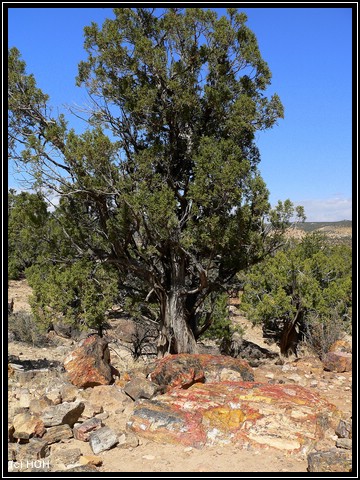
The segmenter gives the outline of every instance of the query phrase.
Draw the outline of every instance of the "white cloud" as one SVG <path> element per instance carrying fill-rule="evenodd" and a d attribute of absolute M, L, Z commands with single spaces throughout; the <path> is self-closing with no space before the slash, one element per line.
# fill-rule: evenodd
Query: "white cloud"
<path fill-rule="evenodd" d="M 313 222 L 331 222 L 345 220 L 352 220 L 352 198 L 345 198 L 339 195 L 333 197 L 322 199 L 310 199 L 294 202 L 295 205 L 301 205 L 305 208 L 306 221 Z"/>

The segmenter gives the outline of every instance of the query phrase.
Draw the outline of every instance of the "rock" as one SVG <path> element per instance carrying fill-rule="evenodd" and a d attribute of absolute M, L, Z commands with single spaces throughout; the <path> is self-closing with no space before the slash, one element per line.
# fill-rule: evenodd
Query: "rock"
<path fill-rule="evenodd" d="M 101 420 L 94 417 L 88 420 L 81 424 L 74 426 L 73 432 L 74 436 L 75 439 L 79 440 L 84 441 L 84 442 L 89 441 L 90 434 L 94 431 L 100 429 L 103 425 Z"/>
<path fill-rule="evenodd" d="M 73 433 L 72 430 L 68 424 L 64 424 L 48 428 L 42 438 L 45 441 L 49 444 L 51 444 L 65 440 L 73 437 Z"/>
<path fill-rule="evenodd" d="M 64 424 L 68 424 L 71 428 L 78 419 L 84 410 L 85 406 L 83 402 L 64 402 L 64 403 L 57 405 L 47 407 L 41 415 L 41 417 L 46 427 L 49 427 Z"/>
<path fill-rule="evenodd" d="M 17 439 L 29 440 L 33 436 L 41 437 L 45 432 L 45 425 L 42 419 L 36 415 L 32 415 L 29 413 L 20 413 L 14 417 L 13 421 L 13 425 L 14 429 L 13 436 Z"/>
<path fill-rule="evenodd" d="M 338 351 L 329 352 L 324 356 L 323 360 L 324 370 L 341 373 L 353 370 L 352 369 L 352 356 L 351 354 Z"/>
<path fill-rule="evenodd" d="M 329 352 L 336 352 L 336 351 L 348 353 L 352 354 L 352 347 L 350 343 L 344 340 L 337 340 L 331 346 L 330 345 Z"/>
<path fill-rule="evenodd" d="M 178 354 L 176 355 L 169 355 L 155 362 L 155 368 L 149 375 L 150 380 L 160 386 L 164 386 L 168 390 L 175 388 L 187 388 L 196 382 L 205 382 L 205 376 L 198 357 L 200 355 L 182 354 Z"/>
<path fill-rule="evenodd" d="M 79 394 L 78 390 L 74 385 L 70 384 L 63 384 L 60 389 L 60 393 L 62 400 L 62 402 L 72 402 L 76 400 Z"/>
<path fill-rule="evenodd" d="M 18 452 L 18 445 L 16 444 L 8 444 L 8 461 L 16 461 Z"/>
<path fill-rule="evenodd" d="M 105 426 L 91 433 L 89 439 L 89 443 L 92 450 L 94 454 L 97 454 L 110 449 L 118 443 L 118 437 L 116 433 L 110 428 Z"/>
<path fill-rule="evenodd" d="M 178 354 L 176 355 L 169 355 L 155 362 L 153 369 L 149 374 L 149 379 L 160 386 L 165 386 L 166 390 L 169 391 L 174 388 L 187 388 L 195 383 L 212 382 L 228 380 L 237 380 L 254 381 L 253 371 L 245 360 L 233 358 L 229 356 L 204 354 Z"/>
<path fill-rule="evenodd" d="M 61 449 L 58 449 L 55 453 L 51 455 L 51 457 L 54 463 L 58 465 L 58 464 L 71 465 L 75 464 L 78 462 L 81 455 L 81 450 L 78 448 L 65 448 Z"/>
<path fill-rule="evenodd" d="M 60 389 L 56 388 L 54 389 L 52 389 L 48 392 L 46 392 L 45 396 L 50 400 L 53 405 L 57 405 L 61 403 L 62 401 L 62 397 L 60 391 Z"/>
<path fill-rule="evenodd" d="M 336 447 L 344 449 L 352 450 L 352 439 L 348 438 L 339 438 L 336 442 Z"/>
<path fill-rule="evenodd" d="M 28 444 L 21 446 L 22 448 L 19 449 L 17 456 L 17 461 L 22 461 L 20 460 L 29 461 L 38 460 L 44 458 L 48 456 L 50 452 L 47 442 L 42 439 L 38 438 L 31 438 Z"/>
<path fill-rule="evenodd" d="M 335 407 L 312 391 L 298 385 L 273 385 L 248 382 L 225 382 L 221 383 L 197 383 L 186 389 L 176 389 L 153 400 L 138 400 L 126 427 L 140 436 L 162 443 L 175 443 L 200 448 L 205 445 L 217 445 L 236 444 L 244 447 L 250 444 L 256 447 L 272 447 L 291 452 L 305 452 L 317 441 L 322 438 L 329 427 L 335 428 L 339 413 Z"/>
<path fill-rule="evenodd" d="M 128 396 L 116 385 L 104 385 L 102 386 L 97 386 L 91 389 L 85 390 L 82 394 L 86 408 L 83 413 L 83 417 L 88 412 L 92 411 L 92 415 L 89 415 L 89 419 L 96 414 L 103 412 L 103 405 L 106 405 L 106 411 L 112 413 L 119 409 L 124 409 L 124 405 L 132 402 Z"/>
<path fill-rule="evenodd" d="M 138 446 L 139 444 L 139 438 L 132 432 L 125 431 L 118 438 L 119 442 L 117 448 L 134 448 Z"/>
<path fill-rule="evenodd" d="M 244 339 L 238 332 L 234 332 L 230 340 L 223 340 L 220 346 L 220 350 L 223 355 L 228 355 L 235 358 L 240 358 L 248 361 L 251 366 L 256 367 L 265 361 L 269 359 L 275 359 L 279 358 L 279 355 L 250 341 Z"/>
<path fill-rule="evenodd" d="M 121 342 L 132 343 L 136 337 L 137 329 L 136 324 L 133 320 L 129 319 L 116 319 L 116 328 L 114 329 L 113 336 Z"/>
<path fill-rule="evenodd" d="M 29 408 L 30 412 L 35 413 L 33 414 L 38 414 L 42 413 L 45 409 L 51 405 L 52 405 L 52 402 L 46 396 L 42 396 L 42 397 L 36 399 L 32 399 L 30 402 Z"/>
<path fill-rule="evenodd" d="M 52 323 L 53 329 L 58 336 L 69 339 L 72 338 L 76 340 L 80 340 L 79 339 L 82 335 L 86 334 L 85 332 L 81 332 L 79 329 L 60 320 L 59 320 Z"/>
<path fill-rule="evenodd" d="M 81 456 L 79 460 L 79 463 L 83 465 L 91 465 L 98 466 L 102 465 L 103 461 L 101 457 L 94 455 L 83 455 L 85 456 Z"/>
<path fill-rule="evenodd" d="M 352 438 L 352 421 L 340 420 L 338 425 L 335 430 L 336 435 L 341 438 Z"/>
<path fill-rule="evenodd" d="M 107 341 L 97 335 L 93 335 L 79 342 L 78 347 L 68 355 L 63 363 L 70 382 L 78 387 L 84 388 L 93 387 L 97 385 L 108 385 L 112 380 L 112 370 L 110 364 L 110 353 Z"/>
<path fill-rule="evenodd" d="M 149 399 L 152 398 L 159 389 L 158 385 L 150 381 L 145 378 L 138 377 L 134 377 L 133 379 L 124 386 L 124 391 L 128 396 L 134 400 L 141 398 L 145 398 Z"/>
<path fill-rule="evenodd" d="M 245 360 L 222 355 L 210 355 L 205 354 L 197 356 L 204 371 L 205 375 L 205 383 L 228 380 L 232 380 L 231 376 L 235 376 L 236 380 L 250 381 L 254 381 L 253 371 L 248 362 Z"/>
<path fill-rule="evenodd" d="M 31 396 L 29 390 L 27 389 L 22 389 L 22 391 L 20 395 L 19 403 L 19 407 L 24 408 L 29 408 L 31 400 Z"/>
<path fill-rule="evenodd" d="M 318 452 L 313 452 L 308 455 L 308 472 L 352 472 L 352 462 L 351 455 L 347 452 L 332 450 L 328 451 Z"/>

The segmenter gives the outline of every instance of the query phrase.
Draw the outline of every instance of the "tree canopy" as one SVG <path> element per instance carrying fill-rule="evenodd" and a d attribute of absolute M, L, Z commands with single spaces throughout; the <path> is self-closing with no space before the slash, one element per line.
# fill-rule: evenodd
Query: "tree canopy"
<path fill-rule="evenodd" d="M 15 47 L 9 53 L 9 157 L 29 167 L 37 185 L 60 195 L 61 216 L 57 218 L 70 249 L 64 256 L 69 265 L 80 260 L 113 266 L 118 274 L 118 288 L 128 296 L 135 296 L 157 307 L 148 311 L 159 324 L 158 354 L 196 351 L 196 339 L 210 327 L 218 294 L 230 287 L 238 271 L 260 261 L 283 244 L 283 234 L 295 212 L 289 199 L 271 210 L 268 191 L 258 169 L 260 155 L 255 142 L 255 132 L 273 127 L 283 115 L 283 107 L 277 94 L 266 97 L 265 92 L 271 81 L 271 71 L 261 55 L 255 34 L 246 26 L 246 15 L 232 8 L 220 19 L 214 11 L 197 8 L 114 8 L 114 19 L 107 19 L 101 27 L 94 23 L 84 29 L 87 60 L 80 62 L 77 83 L 86 87 L 93 101 L 92 109 L 84 114 L 90 127 L 82 135 L 69 128 L 65 117 L 52 117 L 47 95 L 37 88 L 34 77 L 26 73 L 26 65 Z M 53 263 L 61 253 L 52 252 Z M 304 211 L 298 207 L 297 213 L 302 219 Z"/>

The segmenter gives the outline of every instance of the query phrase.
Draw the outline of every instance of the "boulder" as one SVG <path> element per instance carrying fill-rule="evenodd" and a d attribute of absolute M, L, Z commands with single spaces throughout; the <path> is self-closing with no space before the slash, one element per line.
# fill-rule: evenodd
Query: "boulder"
<path fill-rule="evenodd" d="M 343 372 L 347 372 L 352 370 L 352 354 L 340 351 L 332 351 L 334 352 L 329 352 L 324 356 L 323 360 L 324 370 L 341 373 Z"/>
<path fill-rule="evenodd" d="M 250 445 L 257 447 L 272 447 L 291 452 L 307 452 L 315 442 L 322 438 L 328 428 L 334 428 L 339 417 L 336 407 L 311 391 L 298 385 L 273 385 L 248 382 L 224 382 L 220 383 L 197 383 L 186 389 L 176 389 L 153 400 L 137 400 L 134 411 L 127 424 L 127 428 L 139 435 L 161 443 L 175 443 L 200 448 L 206 445 L 218 445 L 235 444 L 245 449 Z"/>
<path fill-rule="evenodd" d="M 92 335 L 87 338 L 80 341 L 75 350 L 68 355 L 64 362 L 64 366 L 69 378 L 70 382 L 78 387 L 83 388 L 93 387 L 99 385 L 107 385 L 111 383 L 112 379 L 112 369 L 110 363 L 110 353 L 107 340 L 96 335 Z"/>
<path fill-rule="evenodd" d="M 335 433 L 339 438 L 352 438 L 352 421 L 350 420 L 348 421 L 341 419 L 338 424 L 336 428 Z"/>
<path fill-rule="evenodd" d="M 228 380 L 235 381 L 254 381 L 254 376 L 251 368 L 245 360 L 233 358 L 229 356 L 204 354 L 179 354 L 175 355 L 169 355 L 155 362 L 149 374 L 149 379 L 160 386 L 164 387 L 168 391 L 174 388 L 188 388 L 195 383 L 214 382 L 220 382 Z"/>
<path fill-rule="evenodd" d="M 167 391 L 176 388 L 187 388 L 196 382 L 205 382 L 205 375 L 200 363 L 199 355 L 185 354 L 178 354 L 176 355 L 169 355 L 155 362 L 155 367 L 148 377 L 153 382 L 162 387 L 165 387 Z"/>

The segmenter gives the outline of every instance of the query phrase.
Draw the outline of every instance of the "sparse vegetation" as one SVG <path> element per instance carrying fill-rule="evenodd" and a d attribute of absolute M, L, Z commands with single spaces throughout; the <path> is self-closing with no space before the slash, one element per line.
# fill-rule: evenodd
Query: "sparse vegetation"
<path fill-rule="evenodd" d="M 39 347 L 45 346 L 51 343 L 46 335 L 46 331 L 42 328 L 39 325 L 35 320 L 33 315 L 27 312 L 21 311 L 11 313 L 8 317 L 8 330 L 12 335 L 15 341 L 19 341 Z"/>

